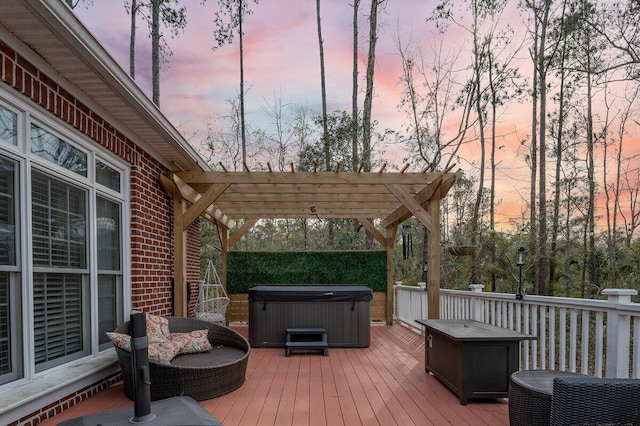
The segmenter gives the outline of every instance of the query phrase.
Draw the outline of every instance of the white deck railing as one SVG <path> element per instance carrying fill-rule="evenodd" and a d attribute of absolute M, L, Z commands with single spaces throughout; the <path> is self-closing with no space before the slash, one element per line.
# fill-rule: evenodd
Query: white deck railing
<path fill-rule="evenodd" d="M 513 294 L 482 292 L 483 285 L 471 285 L 471 291 L 440 290 L 440 319 L 472 319 L 537 336 L 537 340 L 522 342 L 521 353 L 522 369 L 553 369 L 591 374 L 601 377 L 640 378 L 640 304 L 631 302 L 631 296 L 636 295 L 638 291 L 625 289 L 609 289 L 602 291 L 609 299 L 599 300 L 525 295 L 523 300 L 517 300 Z M 395 319 L 412 327 L 421 328 L 414 320 L 428 318 L 427 292 L 419 287 L 395 285 Z"/>

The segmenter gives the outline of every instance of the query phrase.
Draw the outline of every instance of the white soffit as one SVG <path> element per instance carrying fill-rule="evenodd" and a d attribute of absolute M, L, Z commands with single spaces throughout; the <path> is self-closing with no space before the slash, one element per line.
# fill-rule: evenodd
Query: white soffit
<path fill-rule="evenodd" d="M 152 154 L 169 169 L 198 170 L 208 168 L 204 160 L 127 74 L 106 51 L 62 0 L 1 0 L 0 5 L 0 24 L 41 58 L 55 74 L 48 76 L 100 114 L 117 129 Z M 39 69 L 44 64 L 33 62 Z"/>

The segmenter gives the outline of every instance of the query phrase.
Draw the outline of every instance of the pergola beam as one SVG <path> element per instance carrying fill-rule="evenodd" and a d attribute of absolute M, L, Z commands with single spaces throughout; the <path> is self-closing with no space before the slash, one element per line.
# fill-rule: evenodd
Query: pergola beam
<path fill-rule="evenodd" d="M 423 207 L 408 193 L 402 188 L 397 185 L 391 184 L 385 186 L 402 202 L 402 204 L 429 230 L 433 229 L 433 224 L 431 218 L 427 213 Z"/>
<path fill-rule="evenodd" d="M 366 218 L 356 218 L 364 227 L 382 246 L 386 248 L 388 243 L 384 235 L 376 229 L 374 225 Z"/>
<path fill-rule="evenodd" d="M 203 196 L 191 187 L 177 176 L 173 174 L 173 179 L 174 183 L 184 199 L 194 204 Z M 227 215 L 220 211 L 217 207 L 210 205 L 205 211 L 217 221 L 221 223 L 228 228 L 235 226 L 233 222 Z"/>

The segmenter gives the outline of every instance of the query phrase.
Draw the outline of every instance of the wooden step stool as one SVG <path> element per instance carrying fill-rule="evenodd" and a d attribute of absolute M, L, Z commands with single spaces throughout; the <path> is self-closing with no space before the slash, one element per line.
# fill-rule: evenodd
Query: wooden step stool
<path fill-rule="evenodd" d="M 328 351 L 327 332 L 325 328 L 287 328 L 286 331 L 285 356 L 288 357 L 291 355 L 291 349 L 321 349 L 323 352 L 323 356 L 328 356 Z"/>

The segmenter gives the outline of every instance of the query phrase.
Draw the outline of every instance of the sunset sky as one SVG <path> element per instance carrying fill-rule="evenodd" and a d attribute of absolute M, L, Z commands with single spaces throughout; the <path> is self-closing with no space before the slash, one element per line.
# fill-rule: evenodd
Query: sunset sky
<path fill-rule="evenodd" d="M 316 114 L 321 111 L 320 77 L 315 0 L 261 0 L 257 6 L 250 0 L 251 15 L 245 19 L 245 85 L 250 88 L 246 98 L 247 121 L 263 127 L 267 121 L 264 107 L 280 95 L 288 103 L 305 107 Z M 218 117 L 229 113 L 226 99 L 236 98 L 239 87 L 238 42 L 213 51 L 213 18 L 218 0 L 210 0 L 203 6 L 200 0 L 181 0 L 180 4 L 187 6 L 187 29 L 176 38 L 166 40 L 173 52 L 160 77 L 161 109 L 195 147 L 203 139 L 208 122 L 215 128 Z M 427 56 L 439 38 L 432 25 L 426 22 L 437 2 L 432 0 L 389 0 L 386 8 L 379 11 L 380 30 L 376 60 L 373 118 L 379 121 L 379 129 L 400 129 L 406 121 L 405 114 L 399 111 L 402 67 L 394 39 L 399 32 L 404 42 L 412 39 Z M 527 139 L 530 132 L 531 113 L 528 105 L 513 105 L 501 112 L 497 180 L 498 222 L 505 227 L 513 227 L 526 208 L 522 200 L 528 199 L 529 169 L 523 159 L 525 152 L 519 141 Z M 349 0 L 323 0 L 321 6 L 328 102 L 328 111 L 351 110 L 352 36 L 352 8 Z M 94 0 L 91 6 L 79 5 L 74 11 L 89 29 L 126 71 L 128 71 L 129 17 L 121 1 Z M 138 18 L 136 82 L 151 98 L 150 45 L 146 23 Z M 369 1 L 362 1 L 360 15 L 360 90 L 364 89 L 367 46 Z M 459 167 L 471 171 L 478 158 L 477 144 L 473 143 L 463 150 Z M 526 34 L 524 20 L 516 10 L 504 15 L 503 19 L 516 28 L 517 37 L 524 38 Z M 405 153 L 400 146 L 387 147 L 386 162 L 399 168 L 403 167 Z M 466 39 L 464 33 L 455 36 L 449 32 L 444 47 L 453 52 L 459 52 Z M 530 61 L 525 47 L 519 57 L 523 63 Z M 425 165 L 413 165 L 410 171 L 419 171 Z M 362 106 L 364 97 L 362 93 L 358 102 Z M 470 58 L 461 58 L 461 62 L 468 62 Z"/>
<path fill-rule="evenodd" d="M 257 5 L 249 1 L 253 14 L 247 16 L 244 26 L 245 82 L 250 88 L 246 101 L 249 121 L 260 121 L 264 104 L 280 94 L 292 103 L 306 106 L 313 111 L 321 111 L 320 73 L 315 4 L 313 0 L 263 0 Z M 174 54 L 161 73 L 161 108 L 187 136 L 202 129 L 208 117 L 227 113 L 226 99 L 235 98 L 239 87 L 238 43 L 212 51 L 213 16 L 217 6 L 217 0 L 209 0 L 203 7 L 200 0 L 180 0 L 187 8 L 187 30 L 168 42 Z M 403 37 L 427 40 L 433 37 L 425 23 L 436 2 L 421 0 L 389 1 L 386 9 L 379 12 L 381 28 L 377 51 L 376 86 L 373 114 L 381 123 L 380 128 L 398 128 L 403 119 L 397 109 L 400 97 L 401 64 L 393 38 L 397 28 L 401 28 Z M 352 10 L 347 0 L 323 0 L 321 8 L 329 111 L 351 108 Z M 124 69 L 128 71 L 129 19 L 121 1 L 93 0 L 93 6 L 77 6 L 75 12 Z M 150 42 L 145 25 L 139 18 L 137 40 L 136 81 L 150 97 Z M 361 50 L 360 74 L 362 80 L 365 74 L 368 30 L 366 19 L 370 2 L 363 0 L 361 8 L 360 46 Z"/>

